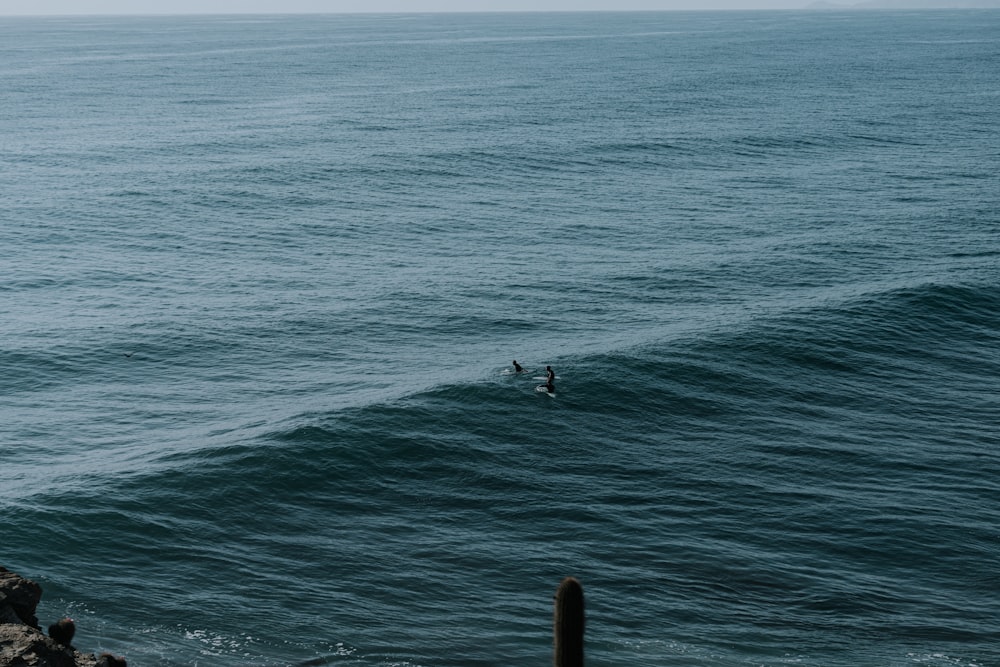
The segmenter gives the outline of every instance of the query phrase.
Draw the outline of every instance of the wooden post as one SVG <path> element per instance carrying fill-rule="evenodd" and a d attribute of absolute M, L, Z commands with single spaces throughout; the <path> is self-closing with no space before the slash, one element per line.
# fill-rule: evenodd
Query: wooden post
<path fill-rule="evenodd" d="M 572 577 L 566 577 L 559 586 L 555 595 L 554 612 L 554 667 L 584 667 L 583 646 L 585 621 L 583 589 L 579 581 Z"/>

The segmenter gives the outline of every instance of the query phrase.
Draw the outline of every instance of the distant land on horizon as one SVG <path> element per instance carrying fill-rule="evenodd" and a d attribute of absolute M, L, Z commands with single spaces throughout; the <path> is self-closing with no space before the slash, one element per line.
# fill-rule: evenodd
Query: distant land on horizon
<path fill-rule="evenodd" d="M 819 0 L 808 5 L 806 9 L 828 10 L 883 9 L 1000 9 L 1000 0 L 867 0 L 855 3 L 844 3 L 827 0 Z"/>
<path fill-rule="evenodd" d="M 1000 0 L 762 0 L 757 7 L 747 7 L 739 8 L 733 5 L 745 4 L 746 0 L 714 0 L 719 4 L 725 5 L 725 10 L 750 11 L 783 9 L 795 11 L 812 10 L 844 11 L 861 10 L 943 10 L 966 9 L 1000 9 Z M 161 14 L 149 6 L 156 3 L 149 3 L 144 10 L 136 12 L 133 5 L 127 4 L 132 0 L 125 0 L 126 10 L 114 11 L 107 8 L 120 0 L 98 0 L 104 3 L 105 10 L 93 12 L 70 12 L 52 11 L 52 7 L 39 13 L 24 11 L 24 7 L 34 6 L 40 0 L 14 0 L 14 6 L 21 2 L 21 7 L 0 7 L 0 17 L 11 16 L 22 16 L 135 15 Z M 287 5 L 285 10 L 277 11 L 265 10 L 247 12 L 264 14 L 277 13 L 356 13 L 349 10 L 342 11 L 323 9 L 313 12 L 294 9 L 288 10 Z M 190 13 L 187 9 L 194 6 L 181 0 L 172 0 L 173 11 L 163 11 L 165 15 L 171 14 L 186 15 Z M 648 8 L 640 11 L 690 11 L 694 9 L 682 2 L 680 6 L 657 9 Z M 192 14 L 215 13 L 222 14 L 246 12 L 228 12 L 220 8 L 214 11 L 203 11 L 207 0 L 202 0 L 202 8 Z M 492 11 L 519 13 L 533 10 L 515 9 L 497 9 Z M 305 0 L 284 0 L 289 5 L 301 6 Z M 443 13 L 465 13 L 465 9 L 449 9 Z M 631 11 L 606 8 L 593 11 Z M 267 5 L 268 0 L 258 0 L 258 6 Z M 561 11 L 560 10 L 537 9 L 533 11 Z M 592 11 L 589 9 L 574 9 L 569 11 Z M 11 0 L 0 0 L 1 6 Z M 645 4 L 657 4 L 647 0 Z M 442 0 L 429 0 L 433 3 Z M 398 13 L 392 10 L 385 13 Z M 716 11 L 724 8 L 718 7 Z"/>

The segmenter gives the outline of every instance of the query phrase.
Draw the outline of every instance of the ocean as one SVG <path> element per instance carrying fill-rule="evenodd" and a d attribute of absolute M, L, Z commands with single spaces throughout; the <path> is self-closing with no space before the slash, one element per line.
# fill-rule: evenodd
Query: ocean
<path fill-rule="evenodd" d="M 587 597 L 587 666 L 673 667 L 818 666 L 992 667 L 1000 662 L 1000 10 L 906 12 L 737 12 L 6 18 L 0 27 L 0 564 L 43 585 L 42 626 L 72 615 L 80 650 L 124 654 L 131 667 L 259 667 L 324 664 L 346 667 L 503 667 L 551 664 L 553 594 L 563 576 L 577 576 Z M 553 397 L 535 390 L 548 365 L 557 373 Z"/>

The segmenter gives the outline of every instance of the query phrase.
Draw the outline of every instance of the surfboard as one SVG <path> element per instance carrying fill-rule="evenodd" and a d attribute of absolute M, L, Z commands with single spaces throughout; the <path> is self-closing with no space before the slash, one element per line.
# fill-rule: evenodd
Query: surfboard
<path fill-rule="evenodd" d="M 546 393 L 547 395 L 551 397 L 555 397 L 555 393 L 554 392 L 550 392 L 548 391 L 546 386 L 544 385 L 540 385 L 535 388 L 536 392 Z"/>
<path fill-rule="evenodd" d="M 537 380 L 547 380 L 547 377 L 543 376 L 533 376 L 532 379 Z M 556 374 L 555 379 L 561 379 L 561 377 L 557 375 Z"/>

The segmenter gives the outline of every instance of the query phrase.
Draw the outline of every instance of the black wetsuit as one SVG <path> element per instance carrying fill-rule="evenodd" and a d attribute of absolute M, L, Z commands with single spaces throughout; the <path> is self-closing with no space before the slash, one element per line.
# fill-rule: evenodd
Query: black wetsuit
<path fill-rule="evenodd" d="M 555 393 L 554 384 L 555 374 L 551 367 L 547 365 L 546 369 L 547 373 L 546 385 L 546 390 L 550 393 Z"/>

